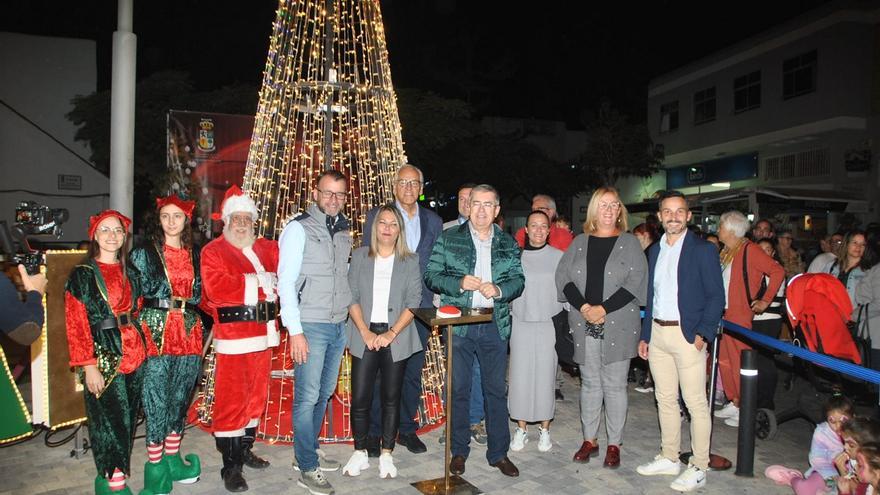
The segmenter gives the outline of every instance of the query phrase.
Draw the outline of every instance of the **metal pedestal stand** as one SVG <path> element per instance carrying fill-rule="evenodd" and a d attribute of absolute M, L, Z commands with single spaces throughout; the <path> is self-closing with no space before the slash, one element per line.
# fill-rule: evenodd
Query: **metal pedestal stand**
<path fill-rule="evenodd" d="M 492 318 L 492 309 L 462 309 L 462 316 L 451 318 L 437 318 L 435 307 L 411 309 L 417 318 L 432 328 L 434 332 L 441 332 L 441 326 L 445 327 L 447 340 L 446 377 L 445 419 L 446 429 L 444 476 L 439 478 L 424 480 L 411 483 L 420 492 L 427 495 L 475 495 L 483 492 L 460 476 L 450 474 L 452 418 L 452 380 L 453 360 L 452 351 L 453 325 L 459 325 L 490 322 Z"/>

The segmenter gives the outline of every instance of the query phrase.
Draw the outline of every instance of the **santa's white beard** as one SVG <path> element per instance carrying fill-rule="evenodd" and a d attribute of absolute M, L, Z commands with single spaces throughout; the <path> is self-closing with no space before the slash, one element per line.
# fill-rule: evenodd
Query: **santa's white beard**
<path fill-rule="evenodd" d="M 227 225 L 224 229 L 224 236 L 229 243 L 238 248 L 241 249 L 252 246 L 255 241 L 255 235 L 252 230 L 248 230 L 241 232 L 237 229 Z"/>

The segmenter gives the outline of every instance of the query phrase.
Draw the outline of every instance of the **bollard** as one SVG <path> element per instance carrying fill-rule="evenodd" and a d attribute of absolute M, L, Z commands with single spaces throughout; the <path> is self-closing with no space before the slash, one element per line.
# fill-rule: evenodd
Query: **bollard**
<path fill-rule="evenodd" d="M 757 351 L 751 349 L 741 351 L 740 388 L 740 403 L 736 469 L 735 474 L 738 476 L 753 477 L 755 438 L 755 425 L 757 405 L 757 384 L 758 372 L 756 368 Z"/>

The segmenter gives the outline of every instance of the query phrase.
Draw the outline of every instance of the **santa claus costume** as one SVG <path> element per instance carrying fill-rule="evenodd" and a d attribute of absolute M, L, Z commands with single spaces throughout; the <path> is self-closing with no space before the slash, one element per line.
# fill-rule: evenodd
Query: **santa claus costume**
<path fill-rule="evenodd" d="M 188 484 L 198 481 L 200 473 L 200 459 L 194 454 L 187 454 L 185 463 L 179 453 L 187 409 L 201 369 L 202 321 L 195 307 L 200 303 L 202 291 L 198 250 L 192 248 L 192 234 L 190 223 L 195 203 L 172 196 L 157 198 L 158 229 L 152 240 L 133 249 L 128 256 L 143 298 L 139 319 L 143 327 L 149 329 L 158 355 L 149 357 L 144 366 L 143 404 L 146 421 L 146 440 L 148 459 L 144 469 L 145 488 L 157 494 L 166 494 L 172 491 L 172 481 Z"/>
<path fill-rule="evenodd" d="M 269 463 L 252 453 L 256 430 L 268 399 L 268 383 L 270 371 L 271 352 L 268 348 L 278 346 L 279 338 L 276 320 L 278 314 L 277 281 L 278 246 L 275 241 L 254 237 L 254 223 L 257 218 L 257 209 L 252 199 L 243 194 L 237 186 L 232 186 L 225 196 L 220 217 L 224 223 L 224 234 L 207 244 L 202 251 L 203 306 L 214 319 L 215 380 L 212 419 L 210 426 L 223 457 L 222 477 L 228 491 L 247 491 L 247 484 L 242 475 L 242 465 L 258 469 L 268 467 Z"/>
<path fill-rule="evenodd" d="M 156 352 L 147 329 L 142 329 L 137 319 L 138 290 L 126 264 L 125 247 L 130 220 L 115 210 L 106 210 L 91 218 L 88 231 L 91 242 L 87 258 L 72 271 L 65 289 L 66 326 L 71 368 L 76 368 L 85 387 L 84 395 L 91 449 L 98 472 L 95 482 L 95 494 L 130 493 L 125 480 L 130 473 L 130 461 L 137 415 L 140 406 L 143 373 L 141 365 L 147 356 Z"/>

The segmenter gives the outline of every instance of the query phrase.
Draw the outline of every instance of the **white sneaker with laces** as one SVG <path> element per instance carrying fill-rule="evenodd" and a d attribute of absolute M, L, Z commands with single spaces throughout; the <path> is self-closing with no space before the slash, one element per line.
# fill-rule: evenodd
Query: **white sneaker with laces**
<path fill-rule="evenodd" d="M 678 475 L 680 471 L 681 465 L 677 460 L 675 461 L 669 459 L 660 454 L 658 454 L 652 461 L 638 466 L 637 471 L 639 474 L 647 476 L 660 475 Z"/>
<path fill-rule="evenodd" d="M 739 425 L 739 417 L 738 415 L 736 416 L 727 418 L 724 420 L 724 424 L 731 427 L 738 427 Z"/>
<path fill-rule="evenodd" d="M 384 479 L 391 478 L 396 478 L 398 473 L 396 466 L 394 464 L 393 459 L 391 453 L 382 453 L 379 458 L 379 472 L 380 478 Z"/>
<path fill-rule="evenodd" d="M 522 450 L 528 441 L 527 431 L 517 426 L 512 439 L 510 443 L 510 449 L 513 451 L 518 452 Z"/>
<path fill-rule="evenodd" d="M 729 402 L 722 408 L 714 412 L 714 416 L 718 418 L 728 418 L 738 416 L 739 412 L 739 407 L 733 404 L 733 402 Z"/>
<path fill-rule="evenodd" d="M 351 457 L 342 470 L 342 474 L 354 477 L 360 475 L 361 471 L 369 468 L 369 458 L 366 450 L 355 450 Z"/>
<path fill-rule="evenodd" d="M 539 437 L 538 450 L 541 452 L 547 452 L 551 450 L 552 446 L 552 442 L 550 437 L 550 433 L 549 429 L 545 429 L 539 426 L 538 425 Z"/>
<path fill-rule="evenodd" d="M 670 484 L 671 489 L 681 492 L 689 492 L 705 486 L 706 482 L 706 475 L 705 471 L 694 466 L 690 465 L 687 469 Z"/>

